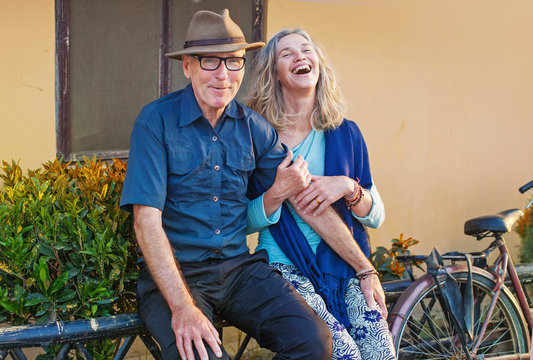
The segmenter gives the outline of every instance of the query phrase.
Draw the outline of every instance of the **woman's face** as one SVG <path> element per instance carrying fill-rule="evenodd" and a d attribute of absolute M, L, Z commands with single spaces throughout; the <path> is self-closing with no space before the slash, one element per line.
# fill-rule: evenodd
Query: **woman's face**
<path fill-rule="evenodd" d="M 280 39 L 277 45 L 276 52 L 276 65 L 277 77 L 282 87 L 286 91 L 295 91 L 315 88 L 319 78 L 319 63 L 317 54 L 313 45 L 301 35 L 297 34 L 290 34 Z"/>

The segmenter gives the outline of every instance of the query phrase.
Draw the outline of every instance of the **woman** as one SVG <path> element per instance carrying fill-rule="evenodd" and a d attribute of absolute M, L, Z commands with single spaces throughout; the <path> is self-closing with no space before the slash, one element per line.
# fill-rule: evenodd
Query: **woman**
<path fill-rule="evenodd" d="M 274 36 L 254 60 L 251 91 L 247 104 L 267 119 L 277 130 L 283 143 L 289 147 L 298 159 L 295 163 L 301 166 L 301 156 L 307 162 L 309 172 L 312 176 L 310 185 L 303 192 L 289 198 L 292 207 L 284 205 L 281 211 L 267 207 L 269 192 L 280 187 L 278 179 L 265 194 L 249 203 L 249 229 L 260 230 L 258 250 L 264 249 L 268 252 L 271 265 L 280 271 L 302 296 L 321 316 L 329 326 L 333 337 L 333 359 L 395 359 L 391 336 L 385 320 L 386 312 L 383 292 L 376 272 L 368 260 L 370 249 L 367 235 L 363 225 L 375 228 L 381 225 L 385 216 L 383 204 L 371 177 L 365 142 L 356 124 L 344 119 L 345 103 L 338 89 L 335 76 L 320 48 L 304 30 L 286 29 Z M 263 189 L 258 186 L 251 191 L 252 196 L 260 194 Z M 275 225 L 258 229 L 265 224 L 264 218 Z"/>

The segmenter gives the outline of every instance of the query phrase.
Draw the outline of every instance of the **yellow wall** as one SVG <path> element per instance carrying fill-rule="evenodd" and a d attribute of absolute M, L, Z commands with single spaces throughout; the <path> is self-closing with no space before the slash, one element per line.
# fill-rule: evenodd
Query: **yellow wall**
<path fill-rule="evenodd" d="M 0 160 L 20 160 L 21 167 L 33 169 L 39 167 L 41 163 L 51 160 L 55 157 L 55 136 L 54 61 L 55 43 L 54 2 L 49 0 L 16 1 L 8 0 L 0 0 L 0 135 Z"/>
<path fill-rule="evenodd" d="M 524 197 L 518 193 L 517 188 L 533 178 L 533 46 L 533 2 L 525 0 L 508 3 L 497 0 L 478 1 L 468 0 L 435 1 L 431 0 L 330 0 L 314 1 L 268 0 L 267 39 L 286 26 L 295 26 L 305 29 L 324 46 L 340 78 L 343 91 L 350 105 L 348 116 L 359 124 L 365 136 L 369 149 L 374 178 L 385 201 L 387 218 L 381 229 L 371 231 L 372 245 L 388 245 L 390 239 L 402 233 L 422 241 L 414 250 L 419 253 L 426 252 L 436 245 L 442 250 L 461 249 L 478 249 L 481 244 L 463 235 L 463 222 L 469 218 L 525 205 Z M 517 237 L 513 237 L 512 250 L 517 250 Z"/>
<path fill-rule="evenodd" d="M 344 93 L 350 104 L 349 117 L 357 121 L 364 133 L 369 148 L 374 177 L 386 204 L 387 220 L 380 229 L 371 231 L 373 246 L 389 244 L 389 239 L 403 233 L 423 241 L 414 251 L 422 254 L 436 244 L 444 251 L 454 248 L 477 249 L 478 244 L 462 235 L 463 221 L 468 218 L 526 204 L 524 198 L 515 189 L 533 177 L 533 103 L 530 99 L 533 88 L 533 48 L 530 44 L 533 34 L 533 1 L 516 0 L 509 4 L 495 0 L 476 1 L 470 0 L 386 0 L 329 0 L 315 1 L 269 0 L 267 11 L 267 38 L 287 26 L 301 26 L 322 43 L 339 75 Z M 34 168 L 55 157 L 54 40 L 54 4 L 48 0 L 20 1 L 0 0 L 0 133 L 0 159 L 20 159 L 23 168 Z M 514 236 L 512 248 L 516 250 L 517 240 Z"/>

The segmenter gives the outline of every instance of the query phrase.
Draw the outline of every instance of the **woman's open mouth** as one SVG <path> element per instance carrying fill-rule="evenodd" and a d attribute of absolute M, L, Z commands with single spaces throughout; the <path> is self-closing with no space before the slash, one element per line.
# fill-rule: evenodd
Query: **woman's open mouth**
<path fill-rule="evenodd" d="M 306 74 L 310 72 L 311 71 L 311 67 L 308 65 L 301 65 L 293 69 L 292 73 L 295 74 L 299 75 L 302 74 Z"/>

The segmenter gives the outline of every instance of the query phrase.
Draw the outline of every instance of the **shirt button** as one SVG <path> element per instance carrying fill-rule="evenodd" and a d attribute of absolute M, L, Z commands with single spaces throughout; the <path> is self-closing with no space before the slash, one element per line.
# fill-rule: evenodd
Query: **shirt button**
<path fill-rule="evenodd" d="M 217 141 L 218 139 L 218 137 L 217 136 L 213 136 L 212 139 L 213 141 Z"/>
<path fill-rule="evenodd" d="M 215 254 L 220 254 L 220 250 L 216 249 L 214 251 Z"/>
<path fill-rule="evenodd" d="M 216 235 L 220 234 L 220 230 L 218 229 L 216 229 L 215 232 Z"/>
<path fill-rule="evenodd" d="M 212 200 L 215 202 L 219 201 L 218 200 L 218 197 L 217 196 L 213 196 Z"/>
<path fill-rule="evenodd" d="M 220 170 L 220 166 L 219 165 L 215 165 L 214 167 L 215 171 L 219 171 Z"/>

